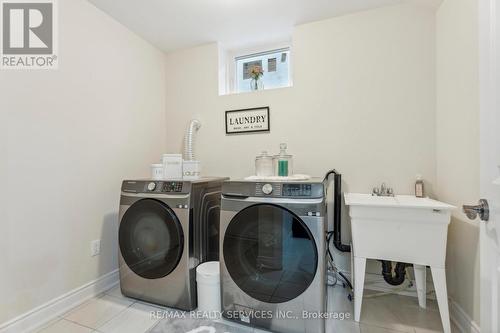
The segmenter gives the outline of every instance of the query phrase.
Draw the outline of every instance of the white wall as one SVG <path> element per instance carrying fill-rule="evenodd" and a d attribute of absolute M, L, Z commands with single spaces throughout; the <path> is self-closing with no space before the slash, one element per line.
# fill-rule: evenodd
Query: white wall
<path fill-rule="evenodd" d="M 437 12 L 437 189 L 438 198 L 460 207 L 465 203 L 475 203 L 479 198 L 479 96 L 478 13 L 478 0 L 445 0 Z M 467 313 L 475 321 L 479 324 L 479 232 L 478 223 L 469 221 L 460 211 L 456 209 L 449 229 L 447 263 L 447 270 L 449 294 Z"/>
<path fill-rule="evenodd" d="M 84 0 L 59 0 L 59 28 L 60 40 L 59 69 L 54 71 L 1 71 L 0 76 L 1 152 L 0 173 L 2 187 L 0 247 L 1 252 L 0 285 L 0 324 L 117 268 L 117 216 L 121 180 L 130 177 L 144 177 L 149 175 L 149 164 L 157 160 L 165 147 L 165 93 L 164 54 L 148 44 Z M 102 238 L 101 256 L 90 258 L 90 241 Z"/>
<path fill-rule="evenodd" d="M 60 0 L 60 68 L 56 71 L 1 71 L 0 76 L 0 182 L 5 187 L 0 193 L 0 251 L 3 255 L 0 282 L 0 323 L 12 318 L 116 268 L 116 218 L 121 178 L 148 176 L 148 163 L 155 162 L 162 151 L 181 151 L 183 133 L 190 118 L 199 118 L 203 123 L 196 146 L 205 174 L 243 177 L 252 173 L 254 158 L 263 148 L 276 153 L 280 142 L 287 142 L 295 158 L 295 171 L 320 176 L 334 166 L 344 174 L 345 191 L 369 191 L 384 180 L 399 193 L 411 193 L 415 174 L 424 174 L 429 189 L 441 199 L 457 204 L 476 201 L 479 195 L 477 64 L 477 2 L 465 0 L 445 0 L 435 19 L 433 9 L 424 6 L 398 5 L 298 26 L 293 33 L 294 87 L 239 95 L 218 96 L 218 47 L 214 43 L 166 55 L 166 77 L 162 54 L 83 0 Z M 479 321 L 477 227 L 457 212 L 450 228 L 448 262 L 449 293 L 475 321 Z M 225 136 L 224 131 L 224 110 L 257 106 L 271 106 L 271 134 Z M 102 255 L 94 258 L 89 257 L 89 241 L 103 238 Z"/>
<path fill-rule="evenodd" d="M 263 149 L 277 154 L 280 142 L 287 142 L 290 153 L 294 154 L 295 172 L 320 176 L 333 167 L 343 173 L 346 191 L 367 192 L 383 181 L 395 188 L 396 193 L 412 193 L 416 174 L 423 174 L 431 190 L 435 182 L 435 14 L 433 8 L 410 5 L 397 5 L 298 26 L 293 33 L 292 65 L 294 86 L 290 88 L 223 96 L 218 96 L 218 46 L 211 44 L 167 54 L 167 149 L 172 152 L 181 151 L 183 134 L 190 118 L 199 118 L 202 123 L 196 146 L 196 152 L 203 165 L 205 175 L 216 175 L 242 177 L 254 174 L 254 157 Z M 271 119 L 271 133 L 263 134 L 225 136 L 223 111 L 270 105 Z M 376 271 L 380 272 L 380 265 L 376 265 Z"/>

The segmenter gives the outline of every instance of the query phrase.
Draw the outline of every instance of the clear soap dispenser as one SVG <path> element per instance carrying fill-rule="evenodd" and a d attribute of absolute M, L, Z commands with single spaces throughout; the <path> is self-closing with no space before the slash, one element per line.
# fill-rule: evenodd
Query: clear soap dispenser
<path fill-rule="evenodd" d="M 285 143 L 281 143 L 280 146 L 280 154 L 275 156 L 274 158 L 275 170 L 275 175 L 283 177 L 285 177 L 293 175 L 293 156 L 288 154 L 287 153 L 287 144 Z"/>

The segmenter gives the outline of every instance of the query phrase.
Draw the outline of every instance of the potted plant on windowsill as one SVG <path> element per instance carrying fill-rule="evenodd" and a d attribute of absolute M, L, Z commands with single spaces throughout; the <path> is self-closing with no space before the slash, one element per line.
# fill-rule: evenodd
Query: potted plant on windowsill
<path fill-rule="evenodd" d="M 260 90 L 264 89 L 264 85 L 261 79 L 264 74 L 264 72 L 261 66 L 256 65 L 252 67 L 251 67 L 249 72 L 251 79 L 250 83 L 250 87 L 252 91 Z"/>

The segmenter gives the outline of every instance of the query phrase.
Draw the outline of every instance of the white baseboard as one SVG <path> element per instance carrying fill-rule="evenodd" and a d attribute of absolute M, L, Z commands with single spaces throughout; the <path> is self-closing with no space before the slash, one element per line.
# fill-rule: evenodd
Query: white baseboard
<path fill-rule="evenodd" d="M 451 320 L 460 331 L 462 333 L 480 333 L 480 328 L 478 324 L 474 321 L 470 317 L 463 309 L 459 304 L 452 300 L 449 301 L 450 312 L 450 316 Z"/>
<path fill-rule="evenodd" d="M 119 276 L 118 269 L 117 269 L 96 279 L 65 294 L 58 297 L 0 325 L 0 333 L 10 333 L 29 332 L 43 325 L 53 319 L 61 315 L 70 309 L 99 294 L 111 288 L 119 282 Z"/>

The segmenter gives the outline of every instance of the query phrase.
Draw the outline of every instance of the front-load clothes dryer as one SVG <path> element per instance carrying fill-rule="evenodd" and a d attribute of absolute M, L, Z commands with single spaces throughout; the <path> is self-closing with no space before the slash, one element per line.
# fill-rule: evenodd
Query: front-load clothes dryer
<path fill-rule="evenodd" d="M 203 178 L 195 181 L 126 180 L 122 182 L 119 218 L 119 267 L 121 291 L 125 296 L 165 306 L 186 310 L 193 310 L 197 307 L 196 286 L 196 266 L 201 262 L 219 260 L 219 224 L 221 185 L 224 178 Z"/>
<path fill-rule="evenodd" d="M 244 324 L 276 332 L 291 333 L 324 333 L 325 329 L 326 293 L 326 218 L 325 187 L 322 179 L 312 179 L 308 181 L 292 182 L 277 182 L 231 181 L 223 182 L 222 193 L 220 234 L 221 258 L 221 288 L 223 317 Z"/>

